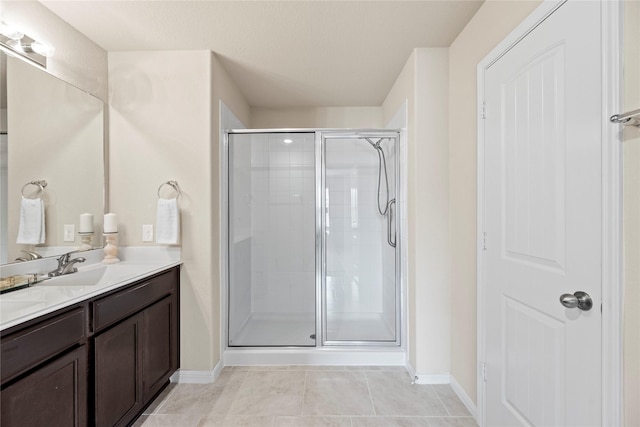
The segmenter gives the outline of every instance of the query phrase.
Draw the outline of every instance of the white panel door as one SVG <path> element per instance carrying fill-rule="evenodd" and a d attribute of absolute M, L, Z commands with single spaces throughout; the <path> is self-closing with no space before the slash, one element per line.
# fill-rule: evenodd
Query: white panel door
<path fill-rule="evenodd" d="M 485 130 L 485 212 L 486 251 L 484 258 L 485 307 L 486 311 L 484 327 L 486 350 L 485 426 L 596 426 L 601 424 L 601 72 L 600 3 L 595 1 L 568 1 L 490 67 L 485 74 L 486 113 Z M 584 291 L 593 299 L 593 308 L 587 311 L 562 306 L 559 296 Z"/>

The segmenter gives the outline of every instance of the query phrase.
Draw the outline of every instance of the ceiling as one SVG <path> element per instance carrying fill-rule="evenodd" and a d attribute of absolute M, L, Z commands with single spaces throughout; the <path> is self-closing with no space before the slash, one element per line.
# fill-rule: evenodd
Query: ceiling
<path fill-rule="evenodd" d="M 133 0 L 119 1 L 71 0 L 40 0 L 44 5 L 107 51 L 210 50 L 216 52 L 251 106 L 274 108 L 332 106 L 380 106 L 415 47 L 448 47 L 480 6 L 483 0 L 403 1 L 370 1 L 366 0 L 332 1 L 319 0 L 243 1 Z"/>

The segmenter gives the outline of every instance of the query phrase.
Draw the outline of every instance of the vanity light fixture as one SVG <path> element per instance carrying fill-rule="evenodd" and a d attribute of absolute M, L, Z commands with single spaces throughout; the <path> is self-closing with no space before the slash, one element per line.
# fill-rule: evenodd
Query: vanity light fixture
<path fill-rule="evenodd" d="M 10 54 L 16 55 L 24 59 L 27 59 L 45 68 L 46 68 L 47 57 L 52 56 L 54 51 L 53 47 L 44 42 L 38 41 L 25 34 L 13 26 L 3 21 L 0 21 L 0 48 Z"/>
<path fill-rule="evenodd" d="M 8 24 L 3 21 L 0 21 L 0 35 L 12 40 L 19 40 L 23 38 L 24 34 L 16 28 Z"/>

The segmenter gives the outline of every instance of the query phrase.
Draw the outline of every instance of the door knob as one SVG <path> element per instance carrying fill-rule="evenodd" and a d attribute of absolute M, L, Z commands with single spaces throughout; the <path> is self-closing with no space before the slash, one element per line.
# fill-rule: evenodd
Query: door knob
<path fill-rule="evenodd" d="M 586 311 L 590 310 L 593 306 L 593 302 L 590 296 L 586 292 L 578 291 L 573 294 L 564 294 L 560 296 L 560 301 L 562 305 L 568 308 L 575 308 L 577 307 L 581 310 Z"/>

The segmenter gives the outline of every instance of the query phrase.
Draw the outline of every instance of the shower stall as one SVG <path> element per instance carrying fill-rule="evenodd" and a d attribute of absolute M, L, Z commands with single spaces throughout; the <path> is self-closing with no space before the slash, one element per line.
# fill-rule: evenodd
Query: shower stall
<path fill-rule="evenodd" d="M 386 130 L 370 131 L 288 130 L 278 131 L 240 130 L 226 133 L 228 262 L 227 269 L 227 347 L 233 350 L 282 347 L 326 349 L 333 348 L 367 349 L 401 347 L 400 225 L 397 199 L 400 187 L 399 170 L 400 132 Z"/>

